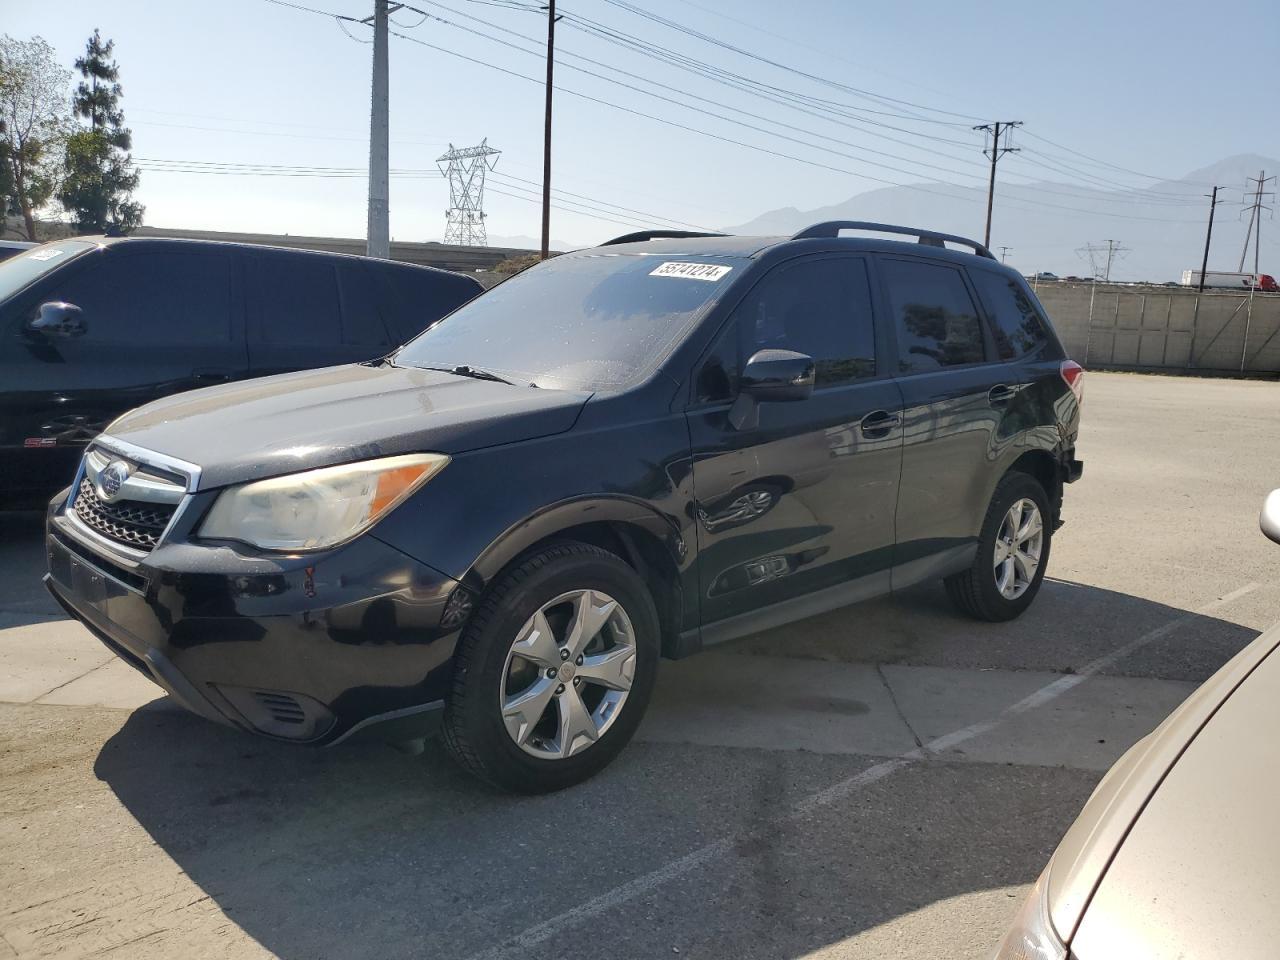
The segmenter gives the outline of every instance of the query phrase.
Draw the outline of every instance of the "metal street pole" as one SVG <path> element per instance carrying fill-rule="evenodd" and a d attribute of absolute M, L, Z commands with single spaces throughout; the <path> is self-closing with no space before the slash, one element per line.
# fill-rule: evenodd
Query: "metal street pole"
<path fill-rule="evenodd" d="M 375 8 L 373 19 L 374 29 L 368 196 L 367 252 L 368 257 L 390 259 L 389 214 L 389 95 L 388 72 L 388 0 L 374 0 Z"/>
<path fill-rule="evenodd" d="M 545 105 L 544 154 L 541 238 L 541 259 L 546 260 L 549 256 L 550 237 L 551 171 L 552 115 L 553 99 L 554 39 L 556 12 L 555 0 L 549 0 L 547 7 L 548 24 L 547 41 Z"/>

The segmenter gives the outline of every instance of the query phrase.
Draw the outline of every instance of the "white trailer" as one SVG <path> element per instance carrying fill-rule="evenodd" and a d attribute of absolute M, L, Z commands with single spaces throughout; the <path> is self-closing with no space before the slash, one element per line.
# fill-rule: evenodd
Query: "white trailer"
<path fill-rule="evenodd" d="M 1240 272 L 1206 271 L 1204 281 L 1205 288 L 1246 290 L 1255 289 L 1274 293 L 1278 288 L 1275 280 L 1271 275 Z M 1201 274 L 1199 270 L 1184 270 L 1181 282 L 1183 286 L 1199 287 Z"/>

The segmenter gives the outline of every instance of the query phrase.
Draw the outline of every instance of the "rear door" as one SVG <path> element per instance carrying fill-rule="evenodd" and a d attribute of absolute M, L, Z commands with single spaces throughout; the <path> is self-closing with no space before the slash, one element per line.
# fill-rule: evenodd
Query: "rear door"
<path fill-rule="evenodd" d="M 845 601 L 887 589 L 894 538 L 894 513 L 901 459 L 900 394 L 883 362 L 885 338 L 875 319 L 868 261 L 862 256 L 826 255 L 789 261 L 774 268 L 748 293 L 694 374 L 692 403 L 688 415 L 692 446 L 703 624 L 709 624 L 828 588 L 852 591 Z M 770 348 L 795 350 L 816 359 L 816 389 L 807 400 L 760 404 L 758 426 L 735 430 L 727 420 L 740 369 L 755 351 Z"/>
<path fill-rule="evenodd" d="M 980 531 L 992 489 L 1006 466 L 1018 432 L 1015 418 L 1010 416 L 1023 383 L 1015 366 L 1000 360 L 984 324 L 973 292 L 961 267 L 945 262 L 912 257 L 882 256 L 878 259 L 897 347 L 896 368 L 904 403 L 904 447 L 897 510 L 897 544 L 894 560 L 894 588 L 952 570 L 965 559 Z"/>
<path fill-rule="evenodd" d="M 358 259 L 266 250 L 245 252 L 246 312 L 248 317 L 250 366 L 255 376 L 369 360 L 387 353 L 392 343 L 381 320 L 366 266 Z"/>
<path fill-rule="evenodd" d="M 69 481 L 81 448 L 118 414 L 162 396 L 243 376 L 247 367 L 243 326 L 233 307 L 232 255 L 221 249 L 130 250 L 127 242 L 67 265 L 5 307 L 5 429 L 22 443 L 22 472 L 32 478 L 34 489 Z M 35 316 L 41 302 L 65 301 L 80 307 L 86 332 L 76 337 L 51 338 L 25 331 L 26 322 Z"/>

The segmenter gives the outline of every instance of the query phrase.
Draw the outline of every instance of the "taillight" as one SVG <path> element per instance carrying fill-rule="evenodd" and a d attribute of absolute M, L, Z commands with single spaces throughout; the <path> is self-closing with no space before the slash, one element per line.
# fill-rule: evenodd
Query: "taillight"
<path fill-rule="evenodd" d="M 1073 360 L 1064 360 L 1060 366 L 1060 375 L 1064 382 L 1076 397 L 1078 404 L 1082 405 L 1083 399 L 1083 380 L 1084 368 Z"/>

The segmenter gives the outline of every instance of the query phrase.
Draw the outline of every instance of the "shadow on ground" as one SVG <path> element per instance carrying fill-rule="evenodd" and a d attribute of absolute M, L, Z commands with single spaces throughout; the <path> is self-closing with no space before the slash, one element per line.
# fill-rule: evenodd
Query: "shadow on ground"
<path fill-rule="evenodd" d="M 725 650 L 838 661 L 986 669 L 1039 670 L 1071 673 L 1127 643 L 1183 617 L 1183 623 L 1106 668 L 1105 674 L 1203 682 L 1259 632 L 1226 620 L 1199 615 L 1131 595 L 1064 580 L 1046 579 L 1034 603 L 1018 620 L 997 624 L 973 621 L 956 614 L 940 581 L 922 584 L 891 596 L 842 609 L 732 643 Z"/>
<path fill-rule="evenodd" d="M 44 515 L 42 511 L 0 511 L 0 627 L 16 626 L 57 618 L 65 618 L 65 614 L 42 587 L 41 579 L 46 569 L 43 535 Z"/>
<path fill-rule="evenodd" d="M 587 955 L 713 957 L 798 957 L 948 899 L 1032 881 L 1098 778 L 1093 771 L 931 760 L 918 763 L 802 817 L 787 816 L 800 801 L 877 763 L 874 758 L 687 745 L 633 744 L 606 773 L 578 788 L 547 797 L 515 798 L 496 794 L 460 774 L 436 744 L 414 759 L 380 746 L 310 750 L 257 740 L 170 710 L 143 708 L 102 747 L 93 770 L 161 847 L 242 930 L 280 957 L 469 957 L 728 836 L 741 841 L 575 924 L 550 926 L 545 939 L 517 944 L 520 957 Z M 1173 620 L 1185 619 L 1150 651 L 1176 674 L 1207 675 L 1256 633 L 1231 623 L 1080 585 L 1051 584 L 1031 615 L 1012 625 L 975 627 L 946 614 L 928 590 L 903 601 L 858 607 L 753 639 L 747 646 L 776 655 L 807 654 L 804 638 L 865 657 L 924 663 L 941 652 L 968 665 L 1002 667 L 1014 662 L 1054 669 L 1084 662 Z M 991 943 L 934 943 L 940 956 L 981 956 Z M 1123 672 L 1169 672 L 1139 652 Z M 1084 641 L 1064 620 L 1099 625 Z M 880 638 L 875 623 L 902 631 Z"/>

